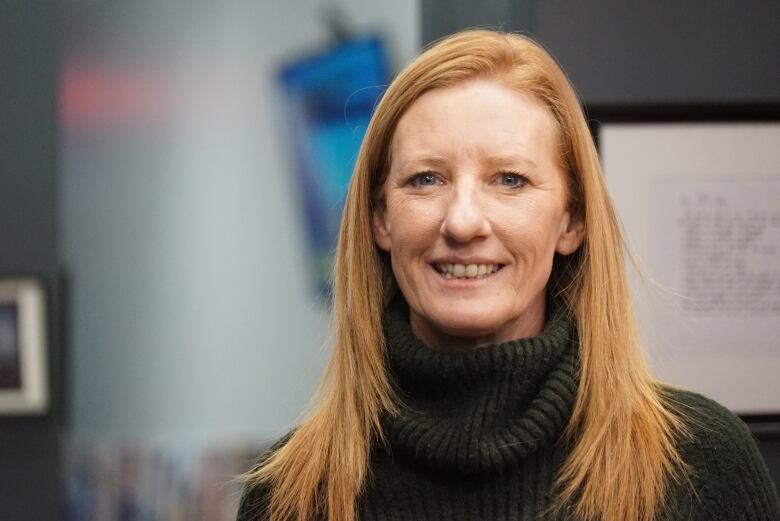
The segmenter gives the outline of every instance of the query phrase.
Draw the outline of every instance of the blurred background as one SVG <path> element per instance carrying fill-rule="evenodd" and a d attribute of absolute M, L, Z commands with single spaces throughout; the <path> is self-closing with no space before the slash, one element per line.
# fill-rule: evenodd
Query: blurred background
<path fill-rule="evenodd" d="M 50 403 L 41 414 L 0 416 L 0 520 L 233 520 L 240 487 L 228 481 L 296 421 L 315 388 L 328 353 L 327 268 L 344 189 L 371 109 L 394 73 L 427 43 L 459 29 L 480 25 L 527 32 L 538 38 L 562 63 L 586 104 L 596 107 L 690 104 L 749 106 L 780 104 L 780 3 L 775 1 L 654 3 L 612 0 L 574 1 L 358 0 L 216 1 L 0 0 L 0 275 L 34 275 L 44 282 L 48 296 L 48 376 Z M 780 483 L 780 441 L 770 437 L 759 444 L 776 482 Z"/>

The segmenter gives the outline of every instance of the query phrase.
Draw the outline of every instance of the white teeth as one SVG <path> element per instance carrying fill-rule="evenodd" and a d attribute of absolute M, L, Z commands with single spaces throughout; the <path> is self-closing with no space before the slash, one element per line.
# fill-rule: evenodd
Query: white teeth
<path fill-rule="evenodd" d="M 499 269 L 500 265 L 498 264 L 471 264 L 467 265 L 459 264 L 449 264 L 437 264 L 436 267 L 439 272 L 447 279 L 456 278 L 474 278 L 492 274 Z"/>

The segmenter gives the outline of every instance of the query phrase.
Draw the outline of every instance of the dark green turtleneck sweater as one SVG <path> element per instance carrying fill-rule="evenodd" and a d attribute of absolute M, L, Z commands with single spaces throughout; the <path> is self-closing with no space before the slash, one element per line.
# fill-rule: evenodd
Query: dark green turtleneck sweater
<path fill-rule="evenodd" d="M 388 447 L 376 447 L 372 452 L 369 478 L 357 503 L 359 520 L 396 521 L 437 520 L 445 521 L 553 519 L 545 512 L 551 503 L 553 479 L 568 451 L 560 437 L 572 410 L 577 386 L 578 355 L 575 329 L 562 312 L 553 315 L 540 336 L 461 352 L 437 352 L 426 347 L 411 333 L 405 305 L 392 306 L 386 319 L 389 370 L 403 404 L 397 416 L 383 418 Z M 698 501 L 686 487 L 674 488 L 664 520 L 708 521 L 717 520 L 780 521 L 780 504 L 765 467 L 746 425 L 721 406 L 697 394 L 670 390 L 669 397 L 690 413 L 694 437 L 680 446 L 683 456 L 693 470 L 693 482 L 698 492 Z M 262 520 L 266 496 L 260 488 L 245 492 L 237 521 Z"/>

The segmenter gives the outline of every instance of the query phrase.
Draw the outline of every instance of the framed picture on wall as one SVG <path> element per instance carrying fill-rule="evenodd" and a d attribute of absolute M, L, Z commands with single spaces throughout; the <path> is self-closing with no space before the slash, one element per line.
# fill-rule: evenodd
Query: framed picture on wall
<path fill-rule="evenodd" d="M 48 391 L 46 303 L 43 286 L 38 279 L 23 277 L 0 277 L 0 415 L 39 414 L 47 410 L 49 399 Z"/>
<path fill-rule="evenodd" d="M 747 106 L 693 106 L 590 109 L 591 128 L 595 131 L 605 177 L 629 246 L 639 262 L 629 270 L 642 340 L 652 370 L 661 380 L 699 392 L 725 405 L 748 421 L 769 423 L 780 429 L 780 244 L 780 107 L 751 105 Z"/>

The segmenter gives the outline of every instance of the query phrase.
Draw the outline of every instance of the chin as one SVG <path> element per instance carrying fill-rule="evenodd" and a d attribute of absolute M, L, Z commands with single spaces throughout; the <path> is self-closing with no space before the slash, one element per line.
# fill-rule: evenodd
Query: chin
<path fill-rule="evenodd" d="M 495 329 L 481 328 L 472 327 L 474 328 L 455 328 L 444 332 L 450 337 L 461 341 L 465 344 L 480 345 L 484 345 L 501 343 L 507 339 L 499 340 L 497 331 Z"/>
<path fill-rule="evenodd" d="M 445 342 L 462 340 L 464 344 L 475 345 L 473 346 L 494 344 L 539 335 L 539 321 L 534 318 L 536 310 L 532 307 L 502 306 L 478 304 L 470 306 L 463 303 L 459 306 L 451 302 L 437 302 L 438 305 L 421 309 L 422 313 L 415 313 L 419 330 L 431 342 Z"/>
<path fill-rule="evenodd" d="M 446 317 L 440 317 L 440 320 L 430 320 L 431 325 L 439 330 L 449 336 L 466 338 L 487 337 L 494 335 L 499 332 L 503 324 L 483 312 L 478 313 L 462 313 L 456 314 L 448 313 Z"/>

